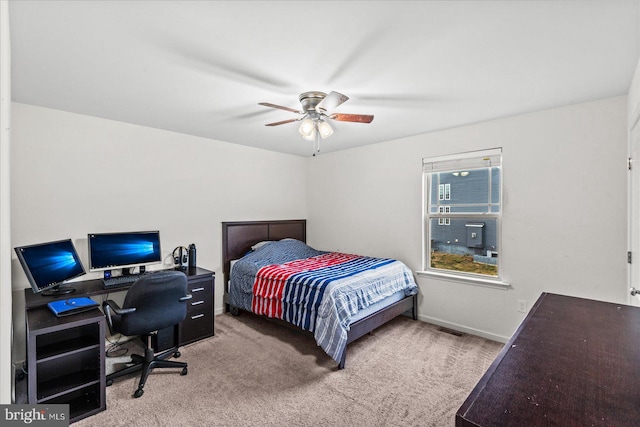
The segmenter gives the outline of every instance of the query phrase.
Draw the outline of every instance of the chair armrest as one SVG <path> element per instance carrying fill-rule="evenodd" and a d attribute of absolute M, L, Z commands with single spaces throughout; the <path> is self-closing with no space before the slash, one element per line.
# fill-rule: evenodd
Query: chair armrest
<path fill-rule="evenodd" d="M 126 314 L 135 312 L 137 310 L 134 308 L 122 309 L 115 301 L 111 300 L 106 300 L 108 301 L 104 301 L 102 305 L 109 329 L 112 332 L 113 325 L 112 320 L 111 313 L 118 315 Z"/>
<path fill-rule="evenodd" d="M 193 295 L 189 294 L 185 296 L 180 298 L 179 301 L 182 302 L 186 301 L 192 298 L 192 296 Z"/>
<path fill-rule="evenodd" d="M 117 315 L 128 314 L 132 313 L 136 311 L 136 308 L 134 307 L 123 309 L 116 303 L 112 300 L 108 300 L 103 303 L 103 307 L 106 308 L 108 307 L 111 310 Z"/>

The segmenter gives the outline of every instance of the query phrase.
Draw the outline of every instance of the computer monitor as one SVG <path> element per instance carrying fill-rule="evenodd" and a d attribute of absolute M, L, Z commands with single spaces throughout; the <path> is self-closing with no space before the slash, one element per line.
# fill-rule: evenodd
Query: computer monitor
<path fill-rule="evenodd" d="M 124 274 L 128 274 L 131 268 L 140 266 L 143 271 L 145 266 L 162 262 L 159 231 L 142 231 L 138 232 L 96 233 L 88 234 L 89 271 L 103 271 L 121 268 Z"/>
<path fill-rule="evenodd" d="M 66 286 L 61 286 L 67 281 L 85 274 L 85 270 L 76 251 L 71 239 L 62 240 L 24 246 L 14 248 L 15 251 L 34 293 L 40 293 L 44 295 L 54 295 L 72 293 L 76 289 Z"/>

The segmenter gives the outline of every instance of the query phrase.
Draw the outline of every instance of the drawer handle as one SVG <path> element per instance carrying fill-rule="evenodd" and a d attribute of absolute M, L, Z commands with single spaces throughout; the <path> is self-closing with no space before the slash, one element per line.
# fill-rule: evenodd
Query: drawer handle
<path fill-rule="evenodd" d="M 197 318 L 204 317 L 204 314 L 197 314 L 199 315 L 191 316 L 191 317 L 192 320 L 199 319 Z"/>
<path fill-rule="evenodd" d="M 190 304 L 193 306 L 199 305 L 204 303 L 204 301 L 200 300 L 202 301 L 197 301 Z"/>
<path fill-rule="evenodd" d="M 199 287 L 201 288 L 196 288 L 191 290 L 191 292 L 198 292 L 203 291 L 206 289 L 203 287 Z"/>

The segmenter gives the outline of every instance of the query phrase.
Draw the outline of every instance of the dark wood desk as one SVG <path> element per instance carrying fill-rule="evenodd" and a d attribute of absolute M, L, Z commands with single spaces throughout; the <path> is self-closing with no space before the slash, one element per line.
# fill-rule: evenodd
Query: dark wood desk
<path fill-rule="evenodd" d="M 209 270 L 198 267 L 191 267 L 182 271 L 187 275 L 189 292 L 194 296 L 188 306 L 186 319 L 179 326 L 180 346 L 188 344 L 214 335 L 214 317 L 215 273 Z M 30 288 L 25 289 L 25 309 L 28 310 L 43 306 L 52 301 L 59 299 L 66 299 L 83 296 L 93 297 L 113 293 L 127 291 L 133 284 L 114 287 L 105 287 L 101 279 L 92 279 L 83 281 L 71 282 L 67 286 L 77 289 L 73 293 L 54 296 L 44 296 L 40 294 L 34 294 Z"/>
<path fill-rule="evenodd" d="M 455 426 L 640 426 L 640 308 L 572 297 L 543 293 L 516 332 L 484 375 L 456 414 Z"/>
<path fill-rule="evenodd" d="M 68 283 L 66 286 L 77 289 L 75 292 L 68 294 L 63 294 L 56 296 L 44 296 L 40 294 L 36 294 L 29 288 L 24 289 L 25 297 L 25 308 L 29 309 L 45 305 L 50 302 L 59 299 L 65 299 L 83 296 L 95 296 L 124 291 L 128 290 L 132 284 L 114 287 L 105 287 L 101 279 L 86 280 Z M 198 267 L 193 267 L 183 270 L 190 280 L 197 277 L 213 276 L 214 272 Z"/>
<path fill-rule="evenodd" d="M 70 405 L 70 417 L 73 422 L 106 409 L 105 390 L 105 361 L 104 357 L 105 319 L 101 311 L 97 309 L 58 318 L 45 305 L 54 300 L 85 296 L 98 296 L 116 292 L 127 291 L 132 285 L 105 288 L 101 279 L 69 283 L 76 289 L 75 293 L 52 296 L 35 295 L 30 288 L 25 289 L 28 381 L 28 404 L 44 404 L 65 403 Z M 158 332 L 154 348 L 159 349 L 160 341 L 170 347 L 175 345 L 177 335 L 180 346 L 214 335 L 214 324 L 213 307 L 215 274 L 211 271 L 196 267 L 184 271 L 187 276 L 189 293 L 193 296 L 187 308 L 187 318 L 176 327 L 171 327 Z M 165 334 L 170 338 L 164 341 Z"/>

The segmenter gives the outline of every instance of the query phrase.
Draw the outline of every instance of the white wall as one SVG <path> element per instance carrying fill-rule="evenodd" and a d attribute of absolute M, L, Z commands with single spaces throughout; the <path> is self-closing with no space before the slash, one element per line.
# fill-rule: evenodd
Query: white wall
<path fill-rule="evenodd" d="M 418 277 L 421 292 L 419 312 L 420 319 L 506 341 L 526 314 L 517 312 L 517 300 L 526 299 L 529 308 L 543 291 L 624 303 L 626 299 L 626 97 L 618 97 L 436 132 L 306 159 L 191 136 L 16 103 L 12 104 L 12 246 L 69 237 L 74 239 L 83 261 L 87 261 L 86 240 L 87 232 L 160 229 L 164 253 L 168 255 L 174 246 L 197 243 L 199 265 L 217 272 L 216 308 L 219 313 L 222 305 L 220 222 L 226 220 L 308 218 L 308 243 L 322 249 L 399 258 L 415 271 L 422 269 L 421 206 L 421 158 L 501 146 L 504 159 L 504 206 L 502 256 L 503 277 L 513 285 L 510 291 Z M 14 307 L 19 308 L 26 279 L 14 256 L 13 265 Z M 23 352 L 21 310 L 15 310 L 17 354 Z"/>
<path fill-rule="evenodd" d="M 422 270 L 421 205 L 421 158 L 503 146 L 504 203 L 502 247 L 501 251 L 503 278 L 512 285 L 509 291 L 430 278 L 418 278 L 420 289 L 419 317 L 423 320 L 503 341 L 508 339 L 526 314 L 517 311 L 517 300 L 526 300 L 529 309 L 543 291 L 622 303 L 627 302 L 626 263 L 626 207 L 627 97 L 609 99 L 486 122 L 318 156 L 308 161 L 308 239 L 311 245 L 323 249 L 400 258 L 414 271 Z"/>
<path fill-rule="evenodd" d="M 306 162 L 304 158 L 166 131 L 17 103 L 12 103 L 12 188 L 12 247 L 62 238 L 72 238 L 84 264 L 88 269 L 86 237 L 89 232 L 144 230 L 160 230 L 162 250 L 169 264 L 173 247 L 196 243 L 198 265 L 216 272 L 215 310 L 221 313 L 223 290 L 221 264 L 221 221 L 306 218 Z M 23 290 L 29 284 L 14 254 L 13 268 L 14 307 L 20 308 L 23 303 Z M 23 333 L 23 310 L 15 310 L 16 342 Z M 80 279 L 100 277 L 100 273 L 90 273 Z"/>

